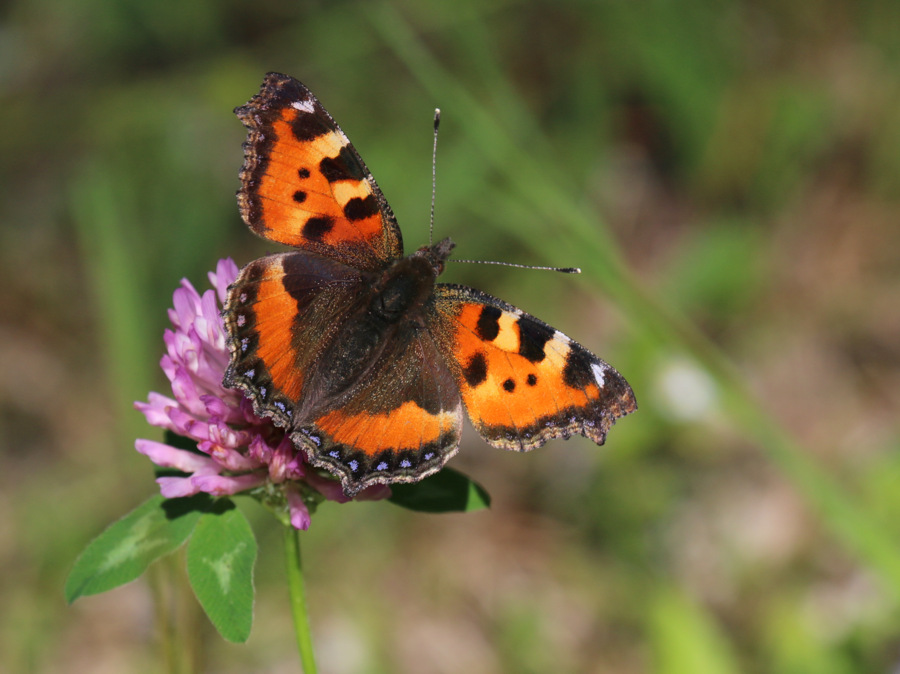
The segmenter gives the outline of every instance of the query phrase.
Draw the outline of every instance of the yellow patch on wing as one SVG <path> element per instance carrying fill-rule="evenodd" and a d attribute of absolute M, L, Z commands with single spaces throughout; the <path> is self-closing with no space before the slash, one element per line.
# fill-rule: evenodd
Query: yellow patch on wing
<path fill-rule="evenodd" d="M 373 194 L 368 184 L 364 181 L 341 180 L 332 184 L 331 187 L 334 198 L 341 207 L 342 211 L 345 206 L 354 198 L 365 199 L 368 195 Z"/>
<path fill-rule="evenodd" d="M 499 332 L 496 338 L 491 342 L 494 346 L 504 351 L 513 352 L 518 352 L 520 344 L 520 338 L 518 325 L 516 323 L 518 317 L 514 314 L 510 312 L 503 312 L 498 319 L 499 327 Z"/>

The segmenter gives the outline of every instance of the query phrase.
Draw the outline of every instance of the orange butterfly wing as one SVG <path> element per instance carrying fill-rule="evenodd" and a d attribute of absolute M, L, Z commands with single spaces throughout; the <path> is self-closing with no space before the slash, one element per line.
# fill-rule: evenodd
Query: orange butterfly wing
<path fill-rule="evenodd" d="M 552 438 L 581 434 L 602 445 L 608 431 L 617 418 L 635 411 L 637 407 L 631 387 L 617 371 L 583 347 L 550 326 L 504 302 L 474 289 L 450 284 L 438 284 L 435 289 L 436 317 L 432 331 L 440 339 L 441 349 L 456 378 L 469 418 L 482 437 L 492 446 L 524 452 L 540 446 Z"/>
<path fill-rule="evenodd" d="M 392 212 L 371 174 L 341 129 L 312 93 L 300 82 L 286 75 L 268 73 L 259 93 L 245 105 L 235 109 L 235 113 L 249 130 L 238 198 L 241 216 L 254 232 L 267 239 L 333 258 L 362 270 L 378 270 L 403 255 L 402 236 Z"/>
<path fill-rule="evenodd" d="M 299 253 L 282 253 L 257 259 L 246 265 L 230 288 L 224 314 L 231 357 L 224 379 L 225 387 L 240 389 L 251 399 L 258 414 L 272 417 L 280 426 L 291 427 L 297 409 L 317 393 L 308 386 L 307 378 L 333 339 L 335 330 L 358 303 L 359 291 L 364 283 L 360 272 L 327 258 Z"/>

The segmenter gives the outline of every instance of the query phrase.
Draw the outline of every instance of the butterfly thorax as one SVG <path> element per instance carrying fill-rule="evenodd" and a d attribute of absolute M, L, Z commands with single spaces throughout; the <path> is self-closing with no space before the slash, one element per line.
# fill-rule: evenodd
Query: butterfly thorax
<path fill-rule="evenodd" d="M 413 255 L 398 261 L 386 270 L 374 285 L 366 315 L 374 322 L 388 326 L 413 317 L 422 307 L 432 291 L 436 275 L 433 267 L 424 257 Z"/>
<path fill-rule="evenodd" d="M 389 341 L 395 344 L 415 338 L 417 332 L 425 327 L 425 307 L 432 296 L 437 276 L 443 271 L 445 262 L 454 246 L 449 238 L 422 248 L 411 255 L 397 260 L 372 281 L 369 292 L 360 297 L 357 308 L 340 329 L 332 345 L 319 361 L 326 365 L 321 384 L 320 398 L 330 400 L 343 397 L 356 383 L 361 381 L 382 355 L 385 344 Z"/>

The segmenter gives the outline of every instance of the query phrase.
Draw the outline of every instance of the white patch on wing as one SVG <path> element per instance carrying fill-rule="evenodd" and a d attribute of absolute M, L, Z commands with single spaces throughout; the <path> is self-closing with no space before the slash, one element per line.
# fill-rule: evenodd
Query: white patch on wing
<path fill-rule="evenodd" d="M 596 363 L 591 363 L 591 369 L 594 375 L 595 380 L 599 388 L 603 388 L 605 381 L 604 368 Z"/>
<path fill-rule="evenodd" d="M 311 99 L 304 99 L 306 100 L 295 101 L 291 102 L 291 107 L 303 112 L 311 114 L 314 113 L 314 105 Z"/>
<path fill-rule="evenodd" d="M 554 330 L 553 340 L 558 340 L 567 345 L 570 344 L 571 341 L 569 337 L 557 330 Z"/>

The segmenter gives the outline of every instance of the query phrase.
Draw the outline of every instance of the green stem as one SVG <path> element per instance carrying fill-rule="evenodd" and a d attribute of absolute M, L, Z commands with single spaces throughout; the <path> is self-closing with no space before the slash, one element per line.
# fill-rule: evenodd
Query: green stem
<path fill-rule="evenodd" d="M 186 635 L 196 634 L 196 603 L 190 590 L 184 567 L 184 549 L 180 554 L 167 556 L 152 566 L 150 574 L 150 586 L 156 611 L 156 619 L 162 662 L 162 669 L 168 674 L 191 674 L 199 670 L 198 654 L 195 645 L 195 640 L 188 639 Z"/>
<path fill-rule="evenodd" d="M 296 636 L 302 667 L 304 674 L 317 674 L 314 657 L 302 568 L 299 531 L 287 524 L 284 528 L 285 540 L 285 556 L 289 585 L 291 604 Z"/>

